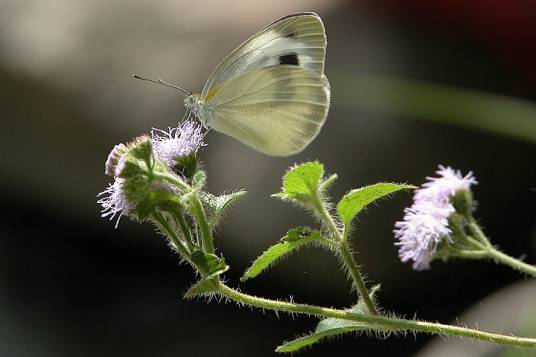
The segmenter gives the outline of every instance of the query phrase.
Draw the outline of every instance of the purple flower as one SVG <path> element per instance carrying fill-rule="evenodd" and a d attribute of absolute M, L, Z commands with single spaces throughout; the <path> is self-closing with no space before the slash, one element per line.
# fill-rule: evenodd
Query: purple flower
<path fill-rule="evenodd" d="M 99 193 L 98 197 L 104 196 L 96 202 L 102 206 L 101 217 L 108 217 L 109 215 L 111 221 L 117 214 L 118 216 L 117 221 L 115 227 L 117 228 L 121 217 L 124 215 L 128 215 L 130 211 L 134 206 L 126 199 L 124 190 L 123 186 L 125 179 L 119 178 L 116 177 L 113 183 L 108 186 L 103 192 Z"/>
<path fill-rule="evenodd" d="M 413 261 L 413 269 L 418 270 L 428 269 L 436 251 L 437 246 L 442 240 L 446 239 L 450 242 L 451 231 L 448 226 L 448 217 L 456 211 L 449 199 L 460 190 L 469 190 L 471 186 L 478 183 L 471 172 L 464 176 L 460 172 L 448 167 L 444 167 L 440 165 L 437 173 L 440 177 L 427 177 L 428 182 L 424 183 L 414 194 L 414 202 L 410 208 L 406 208 L 403 220 L 396 223 L 394 233 L 397 241 L 395 245 L 399 246 L 399 256 L 402 262 Z"/>
<path fill-rule="evenodd" d="M 198 151 L 200 147 L 204 146 L 203 140 L 204 136 L 201 125 L 194 121 L 186 120 L 174 128 L 168 128 L 168 131 L 153 128 L 151 132 L 154 155 L 159 160 L 165 162 L 169 169 L 173 170 L 177 164 L 177 160 L 194 154 Z"/>

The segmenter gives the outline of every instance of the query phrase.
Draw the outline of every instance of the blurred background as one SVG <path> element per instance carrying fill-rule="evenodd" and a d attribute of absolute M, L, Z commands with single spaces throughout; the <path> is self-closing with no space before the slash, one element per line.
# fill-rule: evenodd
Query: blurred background
<path fill-rule="evenodd" d="M 216 243 L 230 265 L 229 283 L 253 294 L 338 307 L 350 306 L 355 299 L 335 257 L 315 249 L 303 250 L 246 285 L 237 281 L 248 264 L 292 226 L 312 223 L 307 214 L 268 197 L 280 188 L 280 177 L 291 163 L 317 159 L 340 178 L 331 191 L 336 199 L 349 189 L 381 181 L 420 183 L 441 164 L 474 172 L 480 184 L 474 189 L 479 206 L 477 214 L 492 241 L 514 256 L 526 255 L 526 262 L 536 263 L 536 65 L 536 4 L 528 1 L 390 0 L 206 1 L 0 0 L 1 210 L 0 227 L 0 356 L 271 356 L 279 343 L 314 329 L 316 319 L 256 311 L 223 303 L 181 300 L 182 293 L 195 281 L 191 268 L 181 264 L 151 227 L 123 220 L 116 230 L 113 223 L 101 218 L 96 196 L 110 181 L 104 174 L 104 161 L 113 146 L 156 127 L 174 126 L 183 114 L 182 97 L 175 91 L 131 79 L 132 73 L 161 78 L 199 92 L 212 70 L 233 48 L 257 30 L 280 17 L 299 11 L 317 11 L 325 21 L 328 37 L 326 72 L 332 86 L 332 109 L 322 132 L 304 152 L 289 158 L 266 157 L 232 139 L 213 132 L 206 138 L 208 145 L 202 152 L 212 192 L 244 188 L 249 194 L 235 205 L 220 228 Z M 406 192 L 368 210 L 361 218 L 352 240 L 369 281 L 381 282 L 380 305 L 401 315 L 448 323 L 459 321 L 493 331 L 536 336 L 535 283 L 506 267 L 487 262 L 435 262 L 431 271 L 416 272 L 398 260 L 391 231 L 412 197 Z M 472 356 L 533 355 L 534 351 L 504 351 L 489 345 L 409 335 L 380 340 L 363 336 L 322 343 L 301 356 Z M 503 288 L 508 288 L 493 298 L 487 296 Z M 479 310 L 464 315 L 474 305 Z"/>

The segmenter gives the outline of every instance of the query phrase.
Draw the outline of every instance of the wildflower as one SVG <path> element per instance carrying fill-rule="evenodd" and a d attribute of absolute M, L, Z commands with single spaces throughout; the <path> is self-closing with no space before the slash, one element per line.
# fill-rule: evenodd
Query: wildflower
<path fill-rule="evenodd" d="M 130 214 L 136 207 L 135 200 L 131 197 L 142 197 L 146 192 L 136 192 L 135 188 L 139 187 L 141 191 L 148 185 L 143 185 L 146 181 L 147 168 L 143 166 L 151 153 L 150 139 L 146 136 L 140 136 L 126 144 L 119 144 L 114 147 L 108 156 L 105 165 L 105 174 L 113 177 L 114 181 L 102 192 L 96 196 L 101 198 L 96 202 L 102 206 L 101 217 L 109 217 L 111 221 L 117 216 L 116 228 L 122 216 Z M 139 184 L 129 184 L 135 182 Z M 130 186 L 130 191 L 126 188 Z"/>
<path fill-rule="evenodd" d="M 424 183 L 421 189 L 415 191 L 413 204 L 410 208 L 406 208 L 403 221 L 395 223 L 394 237 L 399 241 L 394 244 L 399 246 L 399 256 L 402 262 L 413 261 L 413 269 L 418 270 L 428 269 L 436 251 L 438 244 L 443 241 L 452 242 L 448 219 L 456 210 L 450 199 L 457 193 L 463 190 L 470 190 L 471 185 L 477 184 L 476 180 L 471 172 L 464 176 L 460 172 L 448 167 L 439 166 L 437 173 L 440 177 L 427 177 L 428 182 Z"/>
<path fill-rule="evenodd" d="M 96 202 L 102 206 L 101 217 L 110 217 L 111 220 L 118 215 L 115 227 L 117 228 L 121 217 L 124 215 L 128 215 L 131 209 L 135 206 L 126 199 L 124 188 L 125 179 L 116 177 L 113 183 L 108 186 L 105 190 L 97 196 L 104 196 Z"/>
<path fill-rule="evenodd" d="M 156 159 L 165 163 L 169 169 L 177 173 L 189 169 L 189 164 L 195 163 L 195 155 L 200 148 L 205 145 L 203 142 L 204 135 L 202 132 L 202 126 L 193 121 L 186 120 L 174 128 L 168 128 L 168 131 L 153 128 L 151 134 L 154 154 Z"/>

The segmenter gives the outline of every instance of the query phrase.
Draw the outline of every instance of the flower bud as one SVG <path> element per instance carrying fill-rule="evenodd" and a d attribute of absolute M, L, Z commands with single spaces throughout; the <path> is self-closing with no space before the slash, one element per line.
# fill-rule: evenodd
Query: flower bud
<path fill-rule="evenodd" d="M 116 171 L 116 167 L 118 163 L 121 158 L 126 152 L 127 149 L 125 145 L 121 143 L 122 144 L 115 145 L 114 147 L 108 156 L 108 157 L 105 164 L 105 174 L 113 177 L 117 175 L 115 173 Z"/>

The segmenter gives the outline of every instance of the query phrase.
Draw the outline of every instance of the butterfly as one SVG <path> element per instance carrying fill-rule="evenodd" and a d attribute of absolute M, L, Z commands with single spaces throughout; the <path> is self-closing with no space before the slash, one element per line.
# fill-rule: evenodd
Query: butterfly
<path fill-rule="evenodd" d="M 186 96 L 184 101 L 188 114 L 193 113 L 205 127 L 228 135 L 265 154 L 275 156 L 286 156 L 300 152 L 317 136 L 327 117 L 330 103 L 330 85 L 324 73 L 324 67 L 327 41 L 323 22 L 316 13 L 297 13 L 282 18 L 260 30 L 232 51 L 213 71 L 200 94 L 192 94 L 182 88 L 160 80 L 157 82 L 182 90 Z"/>

